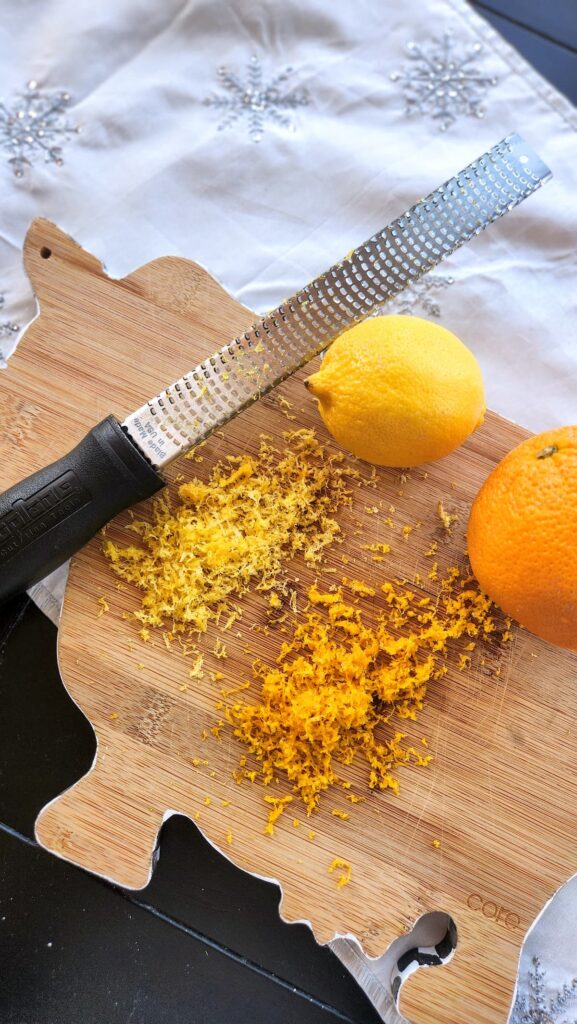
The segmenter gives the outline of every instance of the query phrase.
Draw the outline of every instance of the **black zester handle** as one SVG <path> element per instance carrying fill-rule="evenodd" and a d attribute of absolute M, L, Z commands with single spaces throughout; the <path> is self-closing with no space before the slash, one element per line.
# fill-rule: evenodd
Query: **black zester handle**
<path fill-rule="evenodd" d="M 81 442 L 67 455 L 17 484 L 0 496 L 0 602 L 20 593 L 62 564 L 92 538 L 99 529 L 119 512 L 153 494 L 164 486 L 164 481 L 130 440 L 114 417 L 109 416 L 91 430 Z"/>

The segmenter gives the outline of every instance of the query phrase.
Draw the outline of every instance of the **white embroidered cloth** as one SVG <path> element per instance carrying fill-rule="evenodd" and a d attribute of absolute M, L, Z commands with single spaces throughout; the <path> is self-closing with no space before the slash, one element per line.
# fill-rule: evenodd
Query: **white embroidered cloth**
<path fill-rule="evenodd" d="M 554 182 L 470 245 L 402 301 L 404 310 L 439 317 L 474 349 L 483 367 L 491 407 L 535 430 L 577 421 L 576 274 L 577 112 L 460 0 L 407 0 L 393 5 L 367 0 L 352 4 L 323 0 L 230 0 L 225 4 L 202 0 L 102 0 L 97 4 L 48 0 L 30 16 L 30 4 L 4 0 L 0 33 L 0 352 L 7 356 L 36 310 L 19 254 L 27 226 L 36 215 L 48 216 L 106 262 L 109 273 L 120 276 L 159 255 L 176 254 L 197 259 L 245 304 L 265 312 L 510 131 L 522 133 L 554 171 Z M 568 883 L 526 941 L 515 1024 L 565 1020 L 572 998 L 556 999 L 577 972 L 577 882 Z M 402 1021 L 391 997 L 391 956 L 369 964 L 343 939 L 333 944 L 389 1024 Z M 57 622 L 64 579 L 62 571 L 34 592 L 35 598 Z"/>

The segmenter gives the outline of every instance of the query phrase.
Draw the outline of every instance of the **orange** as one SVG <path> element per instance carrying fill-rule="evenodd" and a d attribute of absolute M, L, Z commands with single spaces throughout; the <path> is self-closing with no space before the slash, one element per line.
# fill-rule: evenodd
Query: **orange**
<path fill-rule="evenodd" d="M 486 480 L 473 503 L 468 528 L 468 547 L 472 568 L 482 588 L 503 611 L 520 622 L 524 627 L 546 640 L 566 648 L 577 650 L 577 426 L 569 426 L 542 433 L 523 442 L 501 461 Z"/>

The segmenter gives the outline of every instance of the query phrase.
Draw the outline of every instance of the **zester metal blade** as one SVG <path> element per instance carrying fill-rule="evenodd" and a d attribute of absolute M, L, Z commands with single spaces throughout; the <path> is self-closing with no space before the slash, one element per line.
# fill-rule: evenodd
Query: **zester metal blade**
<path fill-rule="evenodd" d="M 156 468 L 161 468 L 191 448 L 317 355 L 351 324 L 362 319 L 412 283 L 489 225 L 524 200 L 551 176 L 550 170 L 517 134 L 511 134 L 456 175 L 278 307 L 128 417 L 122 426 Z"/>

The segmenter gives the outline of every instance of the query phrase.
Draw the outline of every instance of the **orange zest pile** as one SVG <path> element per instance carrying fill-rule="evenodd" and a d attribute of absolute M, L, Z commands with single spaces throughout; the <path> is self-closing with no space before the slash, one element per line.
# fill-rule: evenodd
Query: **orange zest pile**
<path fill-rule="evenodd" d="M 437 602 L 388 581 L 379 587 L 386 603 L 373 625 L 366 622 L 359 606 L 345 599 L 343 588 L 323 594 L 315 584 L 308 591 L 309 604 L 290 641 L 283 644 L 275 666 L 256 662 L 252 670 L 262 689 L 257 703 L 236 702 L 226 710 L 226 718 L 258 766 L 257 777 L 254 768 L 241 767 L 237 777 L 259 778 L 266 786 L 284 777 L 304 804 L 308 815 L 317 808 L 321 794 L 333 785 L 343 785 L 342 768 L 361 757 L 367 765 L 369 789 L 398 791 L 397 766 L 408 763 L 424 766 L 432 759 L 404 742 L 401 720 L 414 719 L 423 706 L 428 683 L 445 675 L 450 658 L 458 671 L 463 655 L 450 642 L 466 638 L 465 651 L 473 650 L 476 638 L 491 634 L 495 629 L 490 600 L 477 589 L 470 578 L 461 579 L 460 570 L 452 568 L 441 583 Z M 285 805 L 268 798 L 274 804 L 275 820 Z M 354 595 L 360 590 L 347 581 Z"/>
<path fill-rule="evenodd" d="M 339 453 L 328 454 L 311 430 L 303 429 L 282 434 L 287 446 L 283 456 L 262 437 L 258 455 L 230 456 L 213 467 L 207 482 L 197 479 L 182 484 L 178 491 L 180 503 L 174 507 L 165 495 L 154 502 L 152 521 L 133 521 L 127 528 L 138 535 L 139 543 L 121 546 L 108 539 L 104 543 L 104 552 L 117 576 L 134 584 L 142 591 L 141 604 L 135 615 L 142 624 L 146 640 L 147 627 L 165 626 L 176 632 L 187 630 L 203 633 L 211 619 L 219 619 L 224 614 L 240 617 L 240 609 L 230 603 L 252 587 L 266 592 L 275 586 L 284 561 L 300 552 L 308 564 L 319 562 L 325 549 L 341 531 L 332 514 L 349 499 L 348 479 L 359 474 L 343 465 L 344 456 Z"/>

